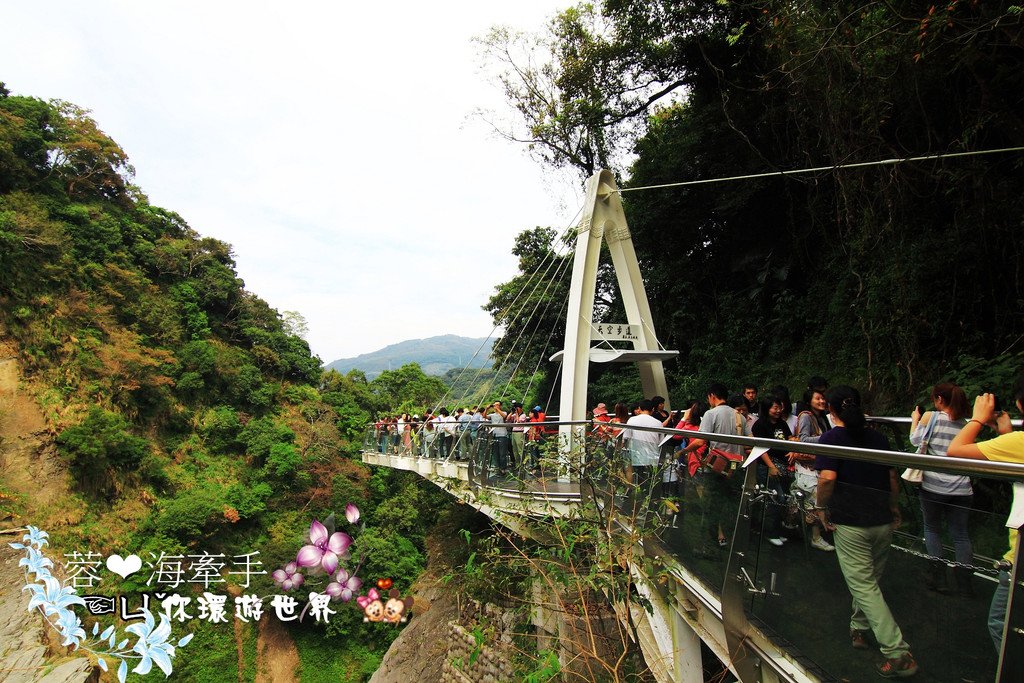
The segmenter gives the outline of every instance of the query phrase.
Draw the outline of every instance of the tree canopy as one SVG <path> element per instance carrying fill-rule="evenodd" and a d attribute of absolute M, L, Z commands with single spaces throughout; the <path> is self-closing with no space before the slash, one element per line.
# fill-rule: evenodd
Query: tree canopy
<path fill-rule="evenodd" d="M 851 2 L 697 1 L 608 0 L 599 6 L 581 5 L 562 12 L 536 41 L 550 52 L 516 63 L 510 32 L 490 34 L 488 53 L 507 56 L 498 77 L 520 122 L 508 137 L 528 140 L 545 164 L 574 166 L 583 177 L 610 162 L 623 179 L 624 203 L 662 343 L 683 352 L 669 376 L 684 393 L 697 396 L 708 379 L 801 386 L 810 373 L 856 383 L 876 394 L 881 407 L 905 403 L 922 392 L 925 384 L 958 373 L 976 360 L 1023 352 L 1024 280 L 1021 276 L 1024 158 L 1016 152 L 649 190 L 650 185 L 858 162 L 1016 147 L 1024 145 L 1024 38 L 1020 8 L 990 3 Z M 564 139 L 586 140 L 587 153 L 569 152 Z"/>

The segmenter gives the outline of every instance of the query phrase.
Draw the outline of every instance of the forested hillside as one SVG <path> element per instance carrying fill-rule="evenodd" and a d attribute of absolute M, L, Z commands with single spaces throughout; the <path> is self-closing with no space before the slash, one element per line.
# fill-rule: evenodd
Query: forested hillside
<path fill-rule="evenodd" d="M 531 153 L 549 167 L 576 169 L 581 177 L 611 166 L 622 180 L 624 202 L 662 344 L 682 352 L 669 383 L 682 395 L 698 396 L 709 379 L 801 388 L 812 373 L 867 388 L 877 410 L 904 410 L 940 377 L 1001 390 L 1024 359 L 1024 152 L 1019 149 L 999 153 L 646 190 L 651 185 L 929 155 L 966 153 L 1024 147 L 1024 18 L 1019 5 L 994 2 L 828 2 L 613 0 L 564 10 L 539 37 L 495 29 L 482 43 L 516 118 L 501 131 L 510 139 L 529 142 Z M 490 308 L 543 332 L 558 321 L 529 317 L 531 302 L 509 312 L 504 305 L 531 281 L 546 246 L 522 263 L 523 276 L 501 287 Z M 615 400 L 616 380 L 605 376 L 595 400 Z M 611 290 L 611 321 L 623 316 Z"/>
<path fill-rule="evenodd" d="M 352 554 L 366 580 L 387 576 L 404 591 L 423 567 L 426 532 L 447 511 L 447 496 L 413 476 L 385 469 L 372 473 L 357 460 L 361 431 L 374 412 L 416 399 L 416 410 L 439 399 L 446 387 L 411 364 L 368 383 L 362 374 L 322 373 L 320 361 L 273 310 L 238 279 L 229 244 L 198 234 L 176 213 L 152 205 L 134 184 L 127 154 L 82 110 L 71 104 L 13 95 L 0 84 L 0 343 L 14 353 L 27 386 L 45 413 L 46 428 L 40 451 L 56 448 L 67 479 L 35 483 L 59 489 L 55 504 L 42 507 L 29 492 L 16 497 L 5 483 L 0 502 L 5 511 L 50 532 L 55 552 L 135 552 L 147 560 L 164 554 L 259 552 L 268 575 L 256 578 L 253 591 L 263 596 L 277 592 L 268 572 L 296 558 L 314 519 L 325 520 L 351 503 L 363 511 Z M 359 679 L 373 671 L 396 630 L 363 622 L 354 603 L 325 627 L 292 629 L 307 680 Z M 175 665 L 181 680 L 253 680 L 255 662 L 239 659 L 256 637 L 250 628 L 237 644 L 230 628 L 199 627 L 196 641 Z M 129 592 L 146 586 L 129 581 L 127 586 L 100 586 L 93 592 Z"/>

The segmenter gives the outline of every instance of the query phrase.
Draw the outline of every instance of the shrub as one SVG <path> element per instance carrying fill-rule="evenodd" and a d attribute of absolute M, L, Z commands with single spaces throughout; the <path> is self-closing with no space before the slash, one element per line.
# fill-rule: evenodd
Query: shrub
<path fill-rule="evenodd" d="M 235 451 L 239 445 L 238 436 L 241 426 L 237 414 L 231 407 L 221 406 L 209 410 L 204 414 L 199 429 L 208 451 L 212 453 L 227 453 Z"/>
<path fill-rule="evenodd" d="M 248 486 L 241 483 L 236 483 L 229 488 L 225 497 L 227 504 L 233 507 L 238 513 L 241 519 L 247 519 L 255 516 L 266 510 L 266 502 L 273 494 L 272 488 L 265 482 L 260 482 L 252 486 Z"/>
<path fill-rule="evenodd" d="M 109 490 L 112 477 L 116 477 L 117 473 L 129 471 L 139 466 L 150 451 L 147 440 L 127 432 L 129 425 L 123 417 L 94 405 L 81 423 L 63 431 L 56 439 L 60 451 L 67 461 L 72 474 L 79 483 L 98 491 Z"/>
<path fill-rule="evenodd" d="M 173 499 L 164 507 L 156 521 L 158 533 L 187 542 L 198 540 L 212 527 L 215 520 L 223 517 L 224 503 L 210 492 L 188 492 L 185 497 Z"/>
<path fill-rule="evenodd" d="M 271 449 L 275 444 L 294 442 L 295 434 L 291 429 L 268 416 L 261 418 L 250 420 L 239 434 L 239 439 L 246 447 L 246 452 L 258 462 L 263 462 L 270 455 Z"/>
<path fill-rule="evenodd" d="M 277 443 L 272 446 L 266 462 L 264 470 L 268 478 L 284 481 L 293 478 L 301 462 L 300 454 L 292 444 L 286 443 Z"/>

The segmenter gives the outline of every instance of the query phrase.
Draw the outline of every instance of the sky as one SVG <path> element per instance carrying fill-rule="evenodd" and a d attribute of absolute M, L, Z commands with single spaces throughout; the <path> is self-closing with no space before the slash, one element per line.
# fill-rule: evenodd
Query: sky
<path fill-rule="evenodd" d="M 492 332 L 491 318 L 481 308 L 497 285 L 516 274 L 513 240 L 519 231 L 541 225 L 565 229 L 583 200 L 579 179 L 547 172 L 519 146 L 501 139 L 474 112 L 481 109 L 508 114 L 499 91 L 484 69 L 473 39 L 499 24 L 534 32 L 567 3 L 550 0 L 363 3 L 151 0 L 49 0 L 45 2 L 0 2 L 0 78 L 14 94 L 66 100 L 90 110 L 101 128 L 126 151 L 136 171 L 135 182 L 154 204 L 179 213 L 198 233 L 230 243 L 245 286 L 280 311 L 299 311 L 308 322 L 307 342 L 325 364 L 404 340 L 451 333 L 480 338 Z"/>

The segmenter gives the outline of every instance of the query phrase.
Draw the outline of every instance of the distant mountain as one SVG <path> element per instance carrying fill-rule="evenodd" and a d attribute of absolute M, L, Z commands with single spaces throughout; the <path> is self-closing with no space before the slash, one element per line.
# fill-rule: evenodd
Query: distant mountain
<path fill-rule="evenodd" d="M 425 374 L 441 376 L 450 369 L 463 367 L 486 368 L 491 367 L 490 353 L 494 338 L 468 338 L 455 335 L 444 335 L 424 339 L 406 340 L 373 352 L 360 355 L 356 357 L 336 360 L 325 366 L 343 374 L 354 368 L 363 371 L 370 380 L 386 370 L 396 369 L 407 363 L 418 362 Z"/>

